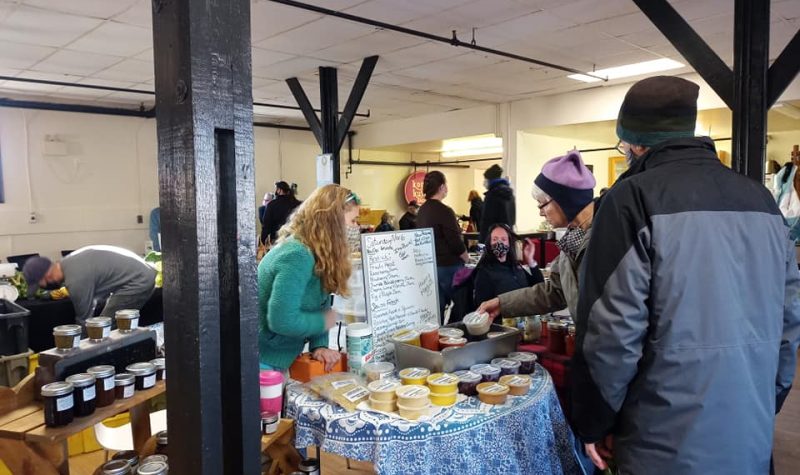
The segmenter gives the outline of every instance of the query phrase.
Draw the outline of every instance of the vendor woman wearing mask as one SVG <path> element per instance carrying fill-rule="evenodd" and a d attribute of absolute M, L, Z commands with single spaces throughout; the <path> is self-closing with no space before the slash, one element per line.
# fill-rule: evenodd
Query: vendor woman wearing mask
<path fill-rule="evenodd" d="M 571 151 L 565 156 L 553 158 L 546 163 L 534 182 L 532 194 L 537 201 L 540 215 L 554 228 L 567 228 L 567 232 L 557 243 L 561 251 L 551 264 L 550 280 L 529 287 L 502 294 L 481 304 L 477 310 L 488 313 L 493 319 L 499 315 L 506 317 L 539 314 L 560 310 L 566 307 L 574 317 L 577 313 L 578 291 L 578 270 L 590 237 L 591 222 L 594 213 L 593 192 L 596 180 L 583 162 L 579 152 Z"/>
<path fill-rule="evenodd" d="M 328 348 L 328 329 L 336 324 L 336 314 L 330 307 L 330 294 L 348 295 L 347 282 L 351 272 L 350 254 L 346 236 L 346 228 L 354 224 L 359 212 L 359 199 L 353 192 L 333 183 L 317 189 L 300 206 L 280 231 L 277 243 L 258 265 L 259 306 L 259 352 L 261 369 L 287 370 L 308 341 L 313 358 L 325 364 L 327 371 L 340 359 L 340 352 Z"/>
<path fill-rule="evenodd" d="M 518 239 L 511 229 L 505 224 L 494 224 L 489 228 L 486 243 L 486 250 L 477 265 L 474 286 L 474 302 L 481 302 L 489 300 L 501 294 L 522 288 L 529 287 L 544 281 L 542 274 L 534 258 L 535 247 L 532 241 L 528 241 L 522 249 L 522 256 L 517 256 L 517 245 Z M 528 267 L 523 267 L 522 262 Z"/>

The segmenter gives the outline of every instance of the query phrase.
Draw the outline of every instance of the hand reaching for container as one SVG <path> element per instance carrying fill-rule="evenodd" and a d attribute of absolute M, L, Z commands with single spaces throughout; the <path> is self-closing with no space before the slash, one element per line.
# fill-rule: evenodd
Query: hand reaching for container
<path fill-rule="evenodd" d="M 477 310 L 478 313 L 487 313 L 492 320 L 492 321 L 499 315 L 500 311 L 500 303 L 498 298 L 494 298 L 492 299 L 481 303 Z"/>
<path fill-rule="evenodd" d="M 312 353 L 312 358 L 323 363 L 324 363 L 326 372 L 331 370 L 336 363 L 340 360 L 341 356 L 340 352 L 331 349 L 325 348 L 316 348 Z"/>

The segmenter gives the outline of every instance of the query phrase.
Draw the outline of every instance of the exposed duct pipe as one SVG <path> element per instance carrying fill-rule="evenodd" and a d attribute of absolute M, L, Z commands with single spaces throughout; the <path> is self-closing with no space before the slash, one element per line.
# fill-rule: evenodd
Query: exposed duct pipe
<path fill-rule="evenodd" d="M 5 81 L 28 83 L 69 87 L 115 92 L 119 92 L 154 96 L 156 92 L 145 90 L 135 89 L 79 83 L 75 83 L 60 81 L 36 79 L 8 76 L 0 75 L 0 80 Z M 294 106 L 282 104 L 272 103 L 253 102 L 253 106 L 290 110 L 300 110 L 299 106 Z M 367 118 L 371 116 L 369 109 L 366 113 L 355 113 L 355 116 Z M 320 112 L 319 108 L 313 110 Z"/>
<path fill-rule="evenodd" d="M 330 9 L 291 0 L 269 0 L 273 2 L 318 13 L 372 26 L 379 28 L 456 46 L 529 63 L 574 74 L 579 74 L 592 77 L 607 82 L 608 78 L 594 75 L 583 71 L 500 50 L 480 46 L 471 42 L 463 42 L 457 38 L 455 30 L 450 38 L 387 23 Z"/>

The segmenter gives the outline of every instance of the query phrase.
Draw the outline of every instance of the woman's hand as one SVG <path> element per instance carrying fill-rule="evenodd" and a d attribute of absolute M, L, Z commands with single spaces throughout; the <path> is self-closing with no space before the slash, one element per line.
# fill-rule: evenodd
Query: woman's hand
<path fill-rule="evenodd" d="M 613 435 L 607 435 L 604 440 L 597 443 L 584 443 L 587 454 L 598 469 L 603 470 L 608 469 L 608 461 L 613 460 Z"/>
<path fill-rule="evenodd" d="M 492 299 L 481 303 L 477 310 L 478 313 L 487 313 L 492 320 L 492 321 L 499 315 L 500 311 L 500 305 L 499 298 L 494 298 Z"/>
<path fill-rule="evenodd" d="M 531 268 L 536 267 L 537 263 L 535 259 L 536 246 L 535 241 L 531 238 L 526 238 L 524 242 L 523 253 L 523 257 L 525 265 L 526 264 Z"/>
<path fill-rule="evenodd" d="M 312 353 L 312 358 L 325 364 L 325 371 L 330 371 L 337 362 L 341 359 L 341 355 L 338 351 L 326 348 L 316 348 Z"/>

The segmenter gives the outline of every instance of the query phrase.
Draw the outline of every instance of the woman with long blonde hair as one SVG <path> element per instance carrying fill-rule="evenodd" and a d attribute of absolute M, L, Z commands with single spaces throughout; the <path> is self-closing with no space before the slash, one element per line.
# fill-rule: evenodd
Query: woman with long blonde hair
<path fill-rule="evenodd" d="M 302 351 L 307 340 L 313 358 L 324 363 L 328 370 L 340 359 L 339 352 L 328 349 L 328 329 L 335 325 L 336 315 L 330 308 L 330 294 L 349 295 L 347 281 L 351 272 L 350 256 L 345 229 L 354 224 L 358 214 L 360 201 L 352 191 L 332 183 L 317 189 L 300 205 L 280 231 L 277 243 L 258 265 L 259 309 L 260 324 L 259 347 L 261 368 L 285 371 Z"/>

